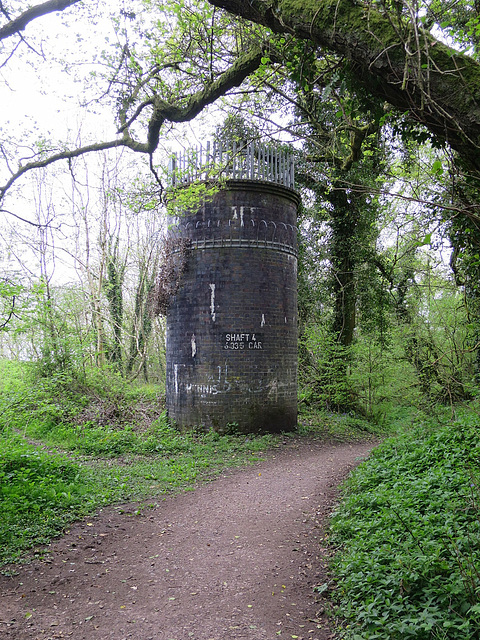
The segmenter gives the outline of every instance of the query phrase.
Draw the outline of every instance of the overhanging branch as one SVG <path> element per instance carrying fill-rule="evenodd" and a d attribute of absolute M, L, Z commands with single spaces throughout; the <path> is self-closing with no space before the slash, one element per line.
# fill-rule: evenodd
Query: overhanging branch
<path fill-rule="evenodd" d="M 193 119 L 207 106 L 214 102 L 234 87 L 238 86 L 260 66 L 263 53 L 263 49 L 255 49 L 238 58 L 232 65 L 213 82 L 206 87 L 191 96 L 185 106 L 181 107 L 173 104 L 169 104 L 157 97 L 154 101 L 154 112 L 149 124 L 148 139 L 148 150 L 149 154 L 158 147 L 160 129 L 165 120 L 177 123 L 186 122 Z"/>
<path fill-rule="evenodd" d="M 121 111 L 121 117 L 124 122 L 121 127 L 122 137 L 109 141 L 96 143 L 70 150 L 60 151 L 42 159 L 29 162 L 20 167 L 0 189 L 0 203 L 7 192 L 18 179 L 29 171 L 46 167 L 61 160 L 69 160 L 90 153 L 122 147 L 150 156 L 150 162 L 152 166 L 152 155 L 158 146 L 161 127 L 165 121 L 180 123 L 192 120 L 207 106 L 225 94 L 231 89 L 239 85 L 260 66 L 263 53 L 263 49 L 255 48 L 237 59 L 234 63 L 215 80 L 203 89 L 192 94 L 184 106 L 168 103 L 156 96 L 145 102 L 136 109 L 135 116 L 127 120 L 127 115 L 125 111 Z M 146 142 L 139 142 L 132 138 L 128 128 L 147 106 L 153 106 L 153 111 L 148 124 L 148 134 Z"/>
<path fill-rule="evenodd" d="M 24 218 L 6 209 L 0 208 L 0 213 L 5 213 L 23 222 L 36 228 L 43 228 L 47 225 L 43 224 L 35 223 Z"/>
<path fill-rule="evenodd" d="M 480 176 L 480 64 L 468 56 L 451 49 L 412 22 L 405 24 L 401 34 L 393 23 L 395 16 L 385 11 L 377 10 L 372 2 L 370 6 L 351 0 L 278 0 L 274 2 L 262 0 L 209 0 L 210 4 L 267 27 L 278 33 L 290 33 L 300 38 L 309 40 L 323 49 L 342 55 L 349 63 L 356 81 L 372 94 L 388 102 L 403 112 L 408 111 L 413 118 L 433 132 L 437 139 L 448 143 L 458 154 L 473 173 Z M 409 51 L 407 46 L 421 32 L 422 51 Z"/>
<path fill-rule="evenodd" d="M 19 178 L 26 173 L 32 170 L 46 167 L 61 160 L 66 160 L 81 156 L 89 153 L 106 150 L 123 146 L 131 148 L 135 151 L 135 143 L 130 139 L 121 138 L 117 140 L 92 144 L 72 150 L 65 150 L 52 155 L 40 160 L 30 162 L 20 167 L 0 189 L 0 203 L 6 193 Z"/>
<path fill-rule="evenodd" d="M 24 30 L 29 23 L 38 18 L 53 12 L 60 12 L 73 5 L 79 2 L 81 0 L 49 0 L 41 4 L 30 8 L 29 8 L 17 17 L 11 20 L 0 29 L 0 41 Z"/>

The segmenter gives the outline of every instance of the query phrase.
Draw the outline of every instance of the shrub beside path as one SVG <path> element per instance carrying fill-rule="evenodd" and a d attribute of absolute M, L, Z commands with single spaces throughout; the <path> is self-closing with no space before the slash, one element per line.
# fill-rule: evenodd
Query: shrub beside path
<path fill-rule="evenodd" d="M 140 510 L 137 504 L 105 509 L 96 516 L 75 524 L 65 536 L 50 545 L 47 559 L 19 567 L 16 577 L 0 576 L 0 639 L 5 640 L 51 640 L 70 638 L 74 640 L 265 640 L 284 639 L 323 640 L 334 637 L 322 610 L 321 596 L 313 591 L 313 586 L 327 582 L 325 571 L 327 552 L 323 546 L 324 524 L 335 502 L 337 486 L 354 466 L 371 451 L 373 443 L 331 444 L 300 439 L 268 453 L 265 461 L 226 473 L 210 483 L 200 485 L 193 491 L 170 496 Z"/>

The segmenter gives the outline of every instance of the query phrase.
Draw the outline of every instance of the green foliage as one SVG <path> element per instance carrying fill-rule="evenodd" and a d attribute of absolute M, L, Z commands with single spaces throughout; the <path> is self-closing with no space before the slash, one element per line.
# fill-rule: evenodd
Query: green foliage
<path fill-rule="evenodd" d="M 344 501 L 332 519 L 333 544 L 340 545 L 334 568 L 338 586 L 339 611 L 347 623 L 346 637 L 356 640 L 434 639 L 467 640 L 478 636 L 480 629 L 479 605 L 480 581 L 480 526 L 479 493 L 480 420 L 477 412 L 469 411 L 461 414 L 457 420 L 439 426 L 425 418 L 411 431 L 385 442 L 356 471 L 346 484 Z"/>
<path fill-rule="evenodd" d="M 202 182 L 193 182 L 185 186 L 181 186 L 173 190 L 169 199 L 167 212 L 170 216 L 181 217 L 186 215 L 190 211 L 196 211 L 207 202 L 212 200 L 219 189 L 220 182 L 209 184 Z M 190 169 L 186 169 L 183 175 L 177 172 L 177 180 L 180 185 L 183 178 L 189 179 L 189 173 Z"/>
<path fill-rule="evenodd" d="M 458 48 L 464 51 L 468 51 L 470 55 L 478 59 L 479 54 L 480 32 L 480 21 L 478 13 L 478 5 L 467 0 L 460 0 L 452 4 L 443 0 L 436 0 L 425 4 L 427 10 L 423 18 L 423 22 L 430 25 L 434 23 L 440 27 L 455 43 Z"/>
<path fill-rule="evenodd" d="M 2 398 L 4 398 L 19 392 L 23 389 L 24 379 L 25 375 L 29 368 L 29 365 L 16 361 L 6 360 L 0 358 L 0 393 Z"/>
<path fill-rule="evenodd" d="M 342 411 L 347 410 L 353 406 L 354 392 L 346 372 L 351 351 L 350 347 L 345 347 L 337 342 L 336 338 L 326 326 L 319 324 L 305 326 L 301 346 L 304 356 L 301 371 L 301 398 L 308 404 L 312 403 L 323 406 L 327 409 Z"/>
<path fill-rule="evenodd" d="M 41 438 L 50 443 L 71 450 L 75 449 L 86 453 L 100 455 L 115 455 L 141 444 L 142 439 L 135 435 L 134 430 L 146 431 L 154 421 L 161 417 L 163 404 L 161 389 L 152 385 L 144 388 L 131 386 L 117 373 L 110 368 L 89 371 L 87 379 L 79 381 L 76 376 L 68 372 L 60 372 L 50 377 L 40 376 L 38 369 L 35 365 L 16 369 L 20 381 L 11 394 L 0 394 L 0 429 L 13 428 L 33 438 Z M 3 368 L 8 380 L 9 371 L 16 371 L 12 363 L 4 363 Z"/>
<path fill-rule="evenodd" d="M 359 333 L 357 340 L 352 349 L 352 361 L 349 380 L 350 384 L 355 391 L 358 406 L 373 419 L 381 422 L 390 414 L 394 407 L 401 406 L 419 405 L 422 399 L 418 389 L 414 367 L 405 359 L 402 330 L 393 329 L 390 333 L 388 343 L 374 339 L 370 336 Z"/>
<path fill-rule="evenodd" d="M 404 356 L 404 337 L 401 331 L 391 332 L 389 343 L 380 342 L 367 333 L 357 332 L 356 342 L 349 348 L 344 347 L 336 342 L 327 325 L 313 324 L 305 327 L 301 345 L 300 388 L 300 400 L 307 406 L 342 412 L 351 412 L 367 416 L 374 421 L 381 423 L 396 405 L 421 404 L 422 398 L 418 389 L 418 382 L 414 368 Z"/>
<path fill-rule="evenodd" d="M 220 435 L 216 433 L 178 432 L 165 418 L 157 386 L 133 387 L 112 372 L 100 371 L 89 377 L 88 385 L 67 374 L 62 373 L 53 378 L 39 378 L 32 374 L 32 367 L 0 360 L 0 565 L 23 558 L 27 550 L 45 544 L 54 536 L 61 534 L 69 522 L 94 511 L 100 506 L 117 502 L 158 496 L 166 492 L 186 487 L 220 472 L 223 468 L 257 460 L 262 451 L 278 442 L 278 437 L 270 436 Z"/>
<path fill-rule="evenodd" d="M 42 277 L 39 282 L 31 288 L 31 295 L 33 299 L 33 307 L 30 314 L 24 317 L 17 331 L 23 333 L 35 332 L 35 365 L 39 376 L 45 376 L 54 375 L 59 372 L 71 372 L 76 371 L 80 373 L 82 360 L 81 345 L 72 325 L 72 310 L 66 308 L 73 303 L 68 290 L 52 289 L 46 280 Z"/>
<path fill-rule="evenodd" d="M 306 404 L 307 400 L 301 397 L 302 402 L 300 406 L 298 434 L 302 435 L 319 437 L 328 441 L 332 440 L 340 442 L 365 441 L 375 437 L 382 437 L 396 430 L 389 424 L 380 424 L 353 413 L 345 413 L 331 412 Z"/>
<path fill-rule="evenodd" d="M 20 554 L 33 545 L 44 544 L 55 535 L 69 522 L 87 512 L 96 502 L 91 496 L 92 482 L 84 470 L 63 456 L 52 456 L 38 450 L 24 442 L 18 435 L 12 434 L 0 438 L 0 563 L 18 558 Z"/>
<path fill-rule="evenodd" d="M 425 243 L 433 241 L 431 232 L 418 228 L 418 219 L 406 217 L 404 225 L 412 230 L 382 252 L 365 252 L 366 262 L 359 263 L 355 277 L 357 290 L 356 325 L 352 346 L 346 348 L 342 346 L 331 331 L 330 320 L 335 311 L 327 290 L 319 286 L 313 270 L 316 266 L 301 255 L 300 286 L 301 341 L 300 346 L 300 380 L 302 397 L 311 404 L 360 412 L 380 422 L 396 404 L 434 407 L 437 403 L 450 404 L 471 399 L 477 393 L 475 375 L 479 360 L 478 331 L 471 305 L 466 310 L 464 297 L 438 260 L 438 254 L 426 248 Z M 317 252 L 321 270 L 326 257 Z M 312 301 L 307 295 L 311 287 L 317 299 Z"/>

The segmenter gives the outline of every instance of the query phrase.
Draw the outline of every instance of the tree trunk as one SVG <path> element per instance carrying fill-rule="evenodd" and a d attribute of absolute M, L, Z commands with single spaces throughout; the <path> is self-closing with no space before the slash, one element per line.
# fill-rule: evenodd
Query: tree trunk
<path fill-rule="evenodd" d="M 132 320 L 131 334 L 129 352 L 126 369 L 127 373 L 131 375 L 136 360 L 139 356 L 143 364 L 143 370 L 145 381 L 148 382 L 148 371 L 146 359 L 146 350 L 148 345 L 148 341 L 153 327 L 152 322 L 152 314 L 148 307 L 149 303 L 149 292 L 154 282 L 154 273 L 148 274 L 148 265 L 143 262 L 140 265 L 139 276 L 135 296 L 134 314 Z"/>
<path fill-rule="evenodd" d="M 108 254 L 106 258 L 106 275 L 104 283 L 105 293 L 108 301 L 109 311 L 112 328 L 112 344 L 109 355 L 109 359 L 120 371 L 122 368 L 122 337 L 123 317 L 124 313 L 123 306 L 123 287 L 126 265 L 125 261 L 121 261 L 119 249 L 119 236 L 114 239 L 111 237 L 108 243 Z"/>
<path fill-rule="evenodd" d="M 332 269 L 333 290 L 335 298 L 334 307 L 333 331 L 342 346 L 349 347 L 353 342 L 356 320 L 356 304 L 357 298 L 355 276 L 357 265 L 355 244 L 359 241 L 358 234 L 358 214 L 354 202 L 349 202 L 346 192 L 342 190 L 333 190 L 329 198 L 334 207 L 332 214 L 331 226 L 332 234 L 330 245 L 330 258 Z"/>

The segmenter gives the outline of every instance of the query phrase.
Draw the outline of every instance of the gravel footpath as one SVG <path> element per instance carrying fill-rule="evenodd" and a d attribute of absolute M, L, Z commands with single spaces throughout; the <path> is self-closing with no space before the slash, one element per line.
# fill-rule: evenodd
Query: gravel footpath
<path fill-rule="evenodd" d="M 241 640 L 307 639 L 322 640 L 334 637 L 322 608 L 321 597 L 313 591 L 313 586 L 326 582 L 327 551 L 323 548 L 324 524 L 334 505 L 338 485 L 353 467 L 372 450 L 373 443 L 332 444 L 301 440 L 293 440 L 266 455 L 266 461 L 226 473 L 212 482 L 200 485 L 193 491 L 170 496 L 138 513 L 138 504 L 105 509 L 95 516 L 74 525 L 65 536 L 51 544 L 48 560 L 19 567 L 19 575 L 11 577 L 0 576 L 0 639 L 5 640 L 56 640 L 62 638 L 77 640 Z"/>

